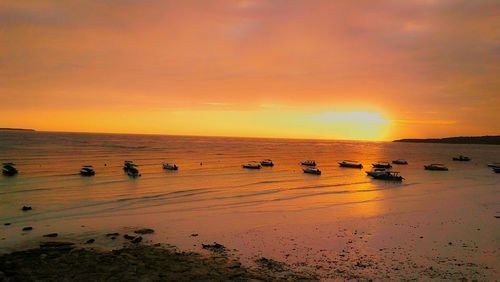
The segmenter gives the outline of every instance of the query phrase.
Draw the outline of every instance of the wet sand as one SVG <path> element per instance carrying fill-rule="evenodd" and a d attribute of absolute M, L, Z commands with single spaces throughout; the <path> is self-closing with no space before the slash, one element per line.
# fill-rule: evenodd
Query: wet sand
<path fill-rule="evenodd" d="M 250 250 L 238 250 L 213 242 L 194 244 L 198 251 L 184 250 L 165 243 L 157 243 L 155 231 L 148 228 L 127 228 L 103 234 L 87 233 L 69 235 L 50 233 L 36 239 L 38 246 L 0 256 L 0 281 L 52 281 L 64 279 L 68 281 L 319 281 L 356 280 L 360 281 L 407 280 L 434 280 L 495 281 L 498 269 L 498 250 L 489 253 L 479 248 L 475 242 L 453 238 L 448 242 L 436 242 L 436 237 L 427 238 L 428 234 L 416 233 L 407 236 L 414 238 L 405 244 L 392 239 L 412 230 L 418 230 L 418 222 L 408 225 L 404 222 L 397 224 L 391 222 L 392 228 L 385 226 L 383 235 L 393 232 L 394 237 L 380 238 L 370 230 L 389 218 L 378 218 L 346 223 L 334 230 L 329 226 L 321 226 L 309 231 L 302 230 L 302 235 L 309 235 L 322 239 L 315 244 L 293 236 L 297 230 L 276 227 L 271 230 L 250 231 L 241 236 L 241 240 L 255 244 L 247 248 L 267 248 L 261 244 L 270 244 L 284 256 L 284 262 L 269 257 L 255 256 L 251 259 L 240 254 Z M 248 238 L 279 231 L 282 239 L 271 241 Z M 194 232 L 189 236 L 193 242 L 207 241 Z M 490 257 L 491 263 L 478 262 L 474 255 Z M 338 246 L 322 246 L 326 242 L 335 242 Z M 434 247 L 430 253 L 425 253 L 430 244 Z M 374 245 L 383 246 L 375 250 Z M 299 229 L 305 226 L 295 226 Z"/>

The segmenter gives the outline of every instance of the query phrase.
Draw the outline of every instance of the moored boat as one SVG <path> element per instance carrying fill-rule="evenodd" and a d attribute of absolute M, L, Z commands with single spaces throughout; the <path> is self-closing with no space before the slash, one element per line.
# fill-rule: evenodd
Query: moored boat
<path fill-rule="evenodd" d="M 384 171 L 384 172 L 373 176 L 374 179 L 384 180 L 395 181 L 402 181 L 404 178 L 398 174 L 400 173 L 399 172 L 391 171 Z"/>
<path fill-rule="evenodd" d="M 500 167 L 493 167 L 492 170 L 496 173 L 500 173 Z"/>
<path fill-rule="evenodd" d="M 95 172 L 92 166 L 90 165 L 84 165 L 80 170 L 80 174 L 83 176 L 91 176 L 95 175 Z"/>
<path fill-rule="evenodd" d="M 386 172 L 386 169 L 384 168 L 375 168 L 370 171 L 365 171 L 365 173 L 369 176 L 373 177 L 377 175 L 382 174 Z"/>
<path fill-rule="evenodd" d="M 304 161 L 303 162 L 302 160 L 301 165 L 308 166 L 316 166 L 316 162 L 313 160 L 306 160 Z"/>
<path fill-rule="evenodd" d="M 396 159 L 398 160 L 393 160 L 392 163 L 394 164 L 403 165 L 407 165 L 408 163 L 406 160 L 402 159 Z"/>
<path fill-rule="evenodd" d="M 127 174 L 132 177 L 137 177 L 142 175 L 140 174 L 138 169 L 134 166 L 131 166 L 129 169 L 128 167 Z"/>
<path fill-rule="evenodd" d="M 376 162 L 378 163 L 374 163 L 371 165 L 375 168 L 390 168 L 393 166 L 387 162 Z"/>
<path fill-rule="evenodd" d="M 18 172 L 17 168 L 16 168 L 14 163 L 10 163 L 10 162 L 8 163 L 3 163 L 2 174 L 8 176 L 12 176 L 17 174 Z"/>
<path fill-rule="evenodd" d="M 125 161 L 124 162 L 123 170 L 126 172 L 128 172 L 131 168 L 135 168 L 137 166 L 133 161 L 127 160 Z"/>
<path fill-rule="evenodd" d="M 363 165 L 360 163 L 356 161 L 345 160 L 343 161 L 338 163 L 341 167 L 354 168 L 363 168 Z"/>
<path fill-rule="evenodd" d="M 261 166 L 266 166 L 270 167 L 274 166 L 274 164 L 272 160 L 268 159 L 264 160 L 260 162 Z"/>
<path fill-rule="evenodd" d="M 178 166 L 176 164 L 170 163 L 164 163 L 162 164 L 163 168 L 163 169 L 170 170 L 178 170 Z"/>
<path fill-rule="evenodd" d="M 500 163 L 496 162 L 494 163 L 490 163 L 486 166 L 493 168 L 500 167 Z"/>
<path fill-rule="evenodd" d="M 305 173 L 317 175 L 321 175 L 321 171 L 319 169 L 315 168 L 307 167 L 308 168 L 304 168 L 303 171 Z"/>
<path fill-rule="evenodd" d="M 250 162 L 246 164 L 243 164 L 242 167 L 248 169 L 260 169 L 261 167 L 262 166 L 258 163 L 254 161 L 252 162 Z"/>
<path fill-rule="evenodd" d="M 472 160 L 468 157 L 460 155 L 461 156 L 455 157 L 453 157 L 452 160 L 455 161 L 468 161 Z"/>
<path fill-rule="evenodd" d="M 425 170 L 442 171 L 448 171 L 448 168 L 443 164 L 431 164 L 429 165 L 424 165 Z"/>

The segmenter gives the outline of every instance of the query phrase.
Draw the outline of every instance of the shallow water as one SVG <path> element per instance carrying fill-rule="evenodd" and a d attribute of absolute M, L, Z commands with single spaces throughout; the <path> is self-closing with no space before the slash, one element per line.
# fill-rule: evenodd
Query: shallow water
<path fill-rule="evenodd" d="M 500 161 L 500 146 L 476 145 L 422 144 L 379 142 L 333 141 L 169 136 L 32 132 L 0 132 L 0 162 L 15 162 L 20 173 L 14 177 L 0 176 L 0 224 L 0 253 L 28 243 L 44 233 L 55 232 L 78 234 L 84 229 L 93 232 L 129 226 L 145 226 L 157 229 L 155 240 L 168 241 L 188 248 L 205 241 L 222 241 L 248 255 L 264 254 L 281 258 L 287 249 L 297 243 L 280 240 L 287 236 L 299 236 L 304 244 L 324 248 L 323 232 L 338 232 L 337 228 L 359 220 L 380 219 L 388 216 L 412 213 L 415 217 L 424 214 L 422 224 L 431 222 L 434 215 L 440 220 L 467 217 L 466 209 L 472 214 L 484 215 L 487 219 L 477 224 L 492 231 L 481 240 L 499 250 L 499 220 L 495 221 L 494 215 L 500 212 L 500 175 L 492 173 L 485 164 Z M 394 167 L 406 178 L 402 184 L 369 179 L 364 173 L 375 161 L 389 161 L 404 157 L 410 165 Z M 245 162 L 269 158 L 275 162 L 275 167 L 256 170 L 246 170 L 240 167 Z M 321 176 L 303 174 L 299 161 L 314 158 L 322 172 Z M 138 164 L 142 176 L 135 179 L 128 177 L 122 170 L 123 160 L 132 160 Z M 357 160 L 364 164 L 364 169 L 339 168 L 337 162 L 344 159 Z M 431 172 L 423 170 L 423 164 L 444 163 L 450 168 L 449 172 Z M 96 171 L 95 177 L 83 177 L 78 174 L 80 166 L 92 164 Z M 181 168 L 177 171 L 164 171 L 161 162 L 174 162 Z M 450 158 L 462 154 L 471 157 L 472 162 L 453 162 Z M 20 226 L 34 226 L 33 232 L 20 232 Z M 28 212 L 19 211 L 23 205 L 30 205 L 35 210 Z M 376 223 L 371 229 L 384 228 L 382 223 Z M 196 239 L 188 236 L 192 233 L 200 233 Z M 330 244 L 332 251 L 340 247 L 335 244 Z M 328 231 L 311 232 L 320 227 Z M 9 221 L 11 226 L 2 226 Z M 475 237 L 462 230 L 468 236 Z"/>

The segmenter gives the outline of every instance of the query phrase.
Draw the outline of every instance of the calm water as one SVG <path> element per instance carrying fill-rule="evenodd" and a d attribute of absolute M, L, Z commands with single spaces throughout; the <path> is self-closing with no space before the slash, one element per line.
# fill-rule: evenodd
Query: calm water
<path fill-rule="evenodd" d="M 183 243 L 191 232 L 198 232 L 208 240 L 225 240 L 241 247 L 241 234 L 255 229 L 290 224 L 302 224 L 326 222 L 330 220 L 381 216 L 396 211 L 418 210 L 425 206 L 425 198 L 462 189 L 467 192 L 456 203 L 462 201 L 466 205 L 498 207 L 498 192 L 500 177 L 485 167 L 488 162 L 500 162 L 500 146 L 425 144 L 378 142 L 320 141 L 139 135 L 93 134 L 34 132 L 0 132 L 0 162 L 12 161 L 18 166 L 19 174 L 14 177 L 0 177 L 0 223 L 11 222 L 16 228 L 0 227 L 0 237 L 7 238 L 0 242 L 0 249 L 4 250 L 47 232 L 66 232 L 78 234 L 82 225 L 94 231 L 116 228 L 120 226 L 143 226 L 156 228 L 159 239 Z M 364 172 L 372 162 L 382 160 L 389 161 L 398 158 L 408 159 L 410 165 L 396 167 L 406 179 L 402 184 L 371 180 Z M 275 167 L 258 170 L 245 170 L 240 167 L 244 162 L 271 158 L 275 163 Z M 324 174 L 317 176 L 302 173 L 299 160 L 314 159 Z M 132 180 L 122 170 L 123 160 L 134 160 L 143 176 Z M 344 159 L 358 160 L 366 166 L 363 170 L 339 168 L 337 161 Z M 423 170 L 423 164 L 444 162 L 450 168 L 450 172 L 431 172 Z M 81 165 L 92 164 L 96 171 L 95 177 L 81 177 L 78 173 Z M 163 171 L 161 162 L 174 162 L 180 167 L 179 171 Z M 471 156 L 472 162 L 452 162 L 451 157 L 461 154 Z M 19 227 L 29 225 L 35 228 L 33 232 L 19 236 Z M 34 211 L 24 213 L 19 210 L 24 205 L 33 205 Z M 479 195 L 480 200 L 469 203 L 470 195 Z M 449 205 L 444 200 L 441 205 Z"/>

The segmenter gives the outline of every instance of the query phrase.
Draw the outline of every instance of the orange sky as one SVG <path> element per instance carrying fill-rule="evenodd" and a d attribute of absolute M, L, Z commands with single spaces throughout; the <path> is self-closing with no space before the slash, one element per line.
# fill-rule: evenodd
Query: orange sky
<path fill-rule="evenodd" d="M 26 127 L 40 130 L 242 136 L 388 140 L 392 138 L 500 134 L 500 1 L 411 0 L 407 1 L 157 1 L 4 1 L 0 1 L 0 108 L 2 115 L 0 127 Z"/>

